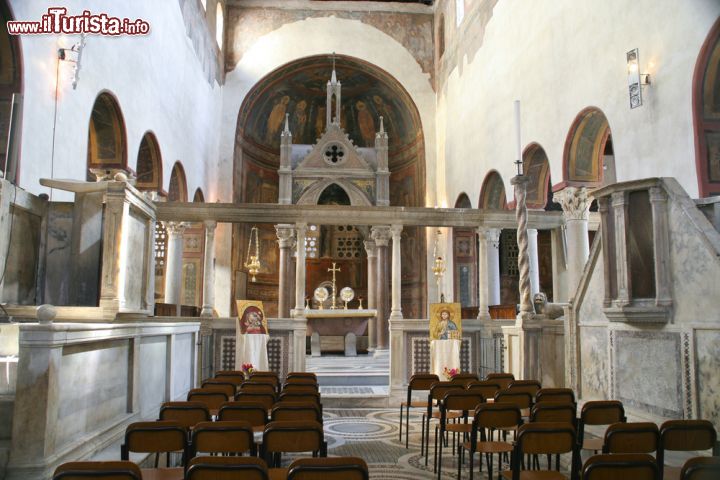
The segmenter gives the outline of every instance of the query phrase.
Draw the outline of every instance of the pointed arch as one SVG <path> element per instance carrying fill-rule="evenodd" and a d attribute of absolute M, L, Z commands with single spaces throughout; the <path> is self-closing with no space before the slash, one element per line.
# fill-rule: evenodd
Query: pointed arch
<path fill-rule="evenodd" d="M 506 209 L 507 207 L 505 188 L 503 180 L 500 174 L 495 170 L 491 170 L 486 176 L 482 184 L 478 206 L 479 209 Z"/>
<path fill-rule="evenodd" d="M 461 192 L 458 196 L 458 197 L 455 203 L 455 208 L 472 208 L 471 202 L 468 196 L 465 192 Z"/>
<path fill-rule="evenodd" d="M 195 191 L 193 198 L 193 203 L 205 203 L 205 199 L 204 194 L 201 188 L 198 187 Z"/>
<path fill-rule="evenodd" d="M 87 159 L 88 169 L 127 169 L 127 150 L 126 129 L 121 109 L 116 98 L 111 92 L 103 91 L 97 96 L 92 109 L 89 124 Z"/>
<path fill-rule="evenodd" d="M 317 205 L 322 194 L 332 185 L 335 185 L 343 190 L 348 197 L 351 205 L 356 206 L 358 205 L 367 206 L 373 205 L 365 192 L 352 183 L 348 181 L 337 179 L 327 179 L 329 180 L 318 181 L 306 189 L 302 194 L 296 203 L 299 205 Z"/>
<path fill-rule="evenodd" d="M 720 195 L 720 23 L 719 18 L 711 29 L 702 47 L 697 61 L 693 79 L 693 112 L 694 120 L 696 167 L 698 180 L 699 196 L 704 197 Z"/>
<path fill-rule="evenodd" d="M 606 116 L 599 108 L 590 106 L 584 109 L 576 116 L 569 131 L 565 142 L 563 168 L 563 184 L 560 188 L 567 185 L 580 186 L 598 186 L 602 183 L 604 158 L 607 149 L 611 144 L 611 130 Z"/>
<path fill-rule="evenodd" d="M 168 190 L 168 201 L 179 202 L 187 202 L 188 200 L 187 184 L 185 172 L 182 165 L 178 160 L 173 167 L 170 178 L 170 182 Z"/>
<path fill-rule="evenodd" d="M 550 178 L 550 171 L 548 158 L 544 149 L 538 143 L 531 143 L 523 153 L 523 172 L 529 179 L 527 194 L 527 207 L 531 209 L 544 209 L 547 202 Z"/>
<path fill-rule="evenodd" d="M 145 191 L 154 191 L 161 192 L 163 184 L 162 169 L 162 158 L 157 139 L 152 131 L 147 131 L 142 137 L 138 151 L 136 167 L 136 188 Z"/>

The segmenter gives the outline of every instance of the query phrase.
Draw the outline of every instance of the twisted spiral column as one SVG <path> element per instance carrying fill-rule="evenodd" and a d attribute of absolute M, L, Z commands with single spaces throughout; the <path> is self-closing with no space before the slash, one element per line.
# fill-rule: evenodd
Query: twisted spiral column
<path fill-rule="evenodd" d="M 517 175 L 510 181 L 514 187 L 516 207 L 517 235 L 517 241 L 519 250 L 518 255 L 519 282 L 520 300 L 520 316 L 534 313 L 531 296 L 530 263 L 528 249 L 529 240 L 527 228 L 528 220 L 528 214 L 526 204 L 527 185 L 529 181 L 527 176 Z"/>

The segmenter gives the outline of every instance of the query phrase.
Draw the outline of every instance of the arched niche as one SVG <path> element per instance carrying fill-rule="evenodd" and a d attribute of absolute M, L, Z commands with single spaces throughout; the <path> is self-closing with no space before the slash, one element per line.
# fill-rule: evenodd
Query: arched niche
<path fill-rule="evenodd" d="M 119 104 L 114 95 L 109 92 L 101 92 L 93 103 L 89 124 L 87 161 L 88 169 L 97 170 L 126 169 L 127 165 L 127 150 L 126 131 L 124 121 Z"/>
<path fill-rule="evenodd" d="M 700 197 L 720 195 L 720 18 L 714 25 L 701 49 L 695 69 L 693 87 L 693 108 L 695 132 L 695 150 L 699 192 Z"/>
<path fill-rule="evenodd" d="M 588 107 L 580 112 L 575 119 L 567 136 L 564 150 L 563 177 L 564 185 L 583 186 L 589 186 L 593 187 L 601 185 L 603 181 L 603 168 L 605 156 L 612 156 L 611 130 L 605 114 L 599 109 L 595 107 Z M 614 164 L 611 169 L 614 171 Z"/>
<path fill-rule="evenodd" d="M 330 179 L 317 182 L 308 188 L 298 200 L 296 204 L 303 205 L 314 205 L 318 204 L 322 194 L 334 185 L 341 189 L 345 194 L 349 201 L 348 205 L 359 206 L 368 206 L 372 205 L 371 201 L 363 191 L 355 185 L 347 181 L 336 179 Z"/>
<path fill-rule="evenodd" d="M 184 168 L 180 162 L 176 162 L 172 169 L 168 191 L 168 201 L 177 202 L 187 202 L 188 200 L 187 183 Z"/>
<path fill-rule="evenodd" d="M 203 203 L 205 202 L 205 198 L 202 189 L 198 188 L 195 191 L 193 198 L 193 202 L 196 203 Z"/>
<path fill-rule="evenodd" d="M 486 176 L 482 184 L 478 206 L 479 209 L 506 209 L 507 203 L 504 183 L 500 174 L 496 171 L 492 169 Z"/>
<path fill-rule="evenodd" d="M 142 137 L 138 151 L 136 167 L 136 187 L 140 190 L 161 192 L 163 184 L 162 171 L 162 158 L 157 140 L 155 136 L 152 132 L 148 131 Z"/>
<path fill-rule="evenodd" d="M 462 307 L 472 307 L 477 306 L 478 295 L 477 252 L 477 243 L 475 231 L 471 228 L 465 228 L 455 227 L 453 230 L 453 273 L 454 301 L 460 303 Z M 471 202 L 467 194 L 463 192 L 461 192 L 455 202 L 455 208 L 461 208 L 468 209 L 472 208 Z"/>
<path fill-rule="evenodd" d="M 543 209 L 546 207 L 550 185 L 550 171 L 548 158 L 543 148 L 538 143 L 533 143 L 527 147 L 523 153 L 523 172 L 529 179 L 527 190 L 527 208 L 532 209 Z"/>

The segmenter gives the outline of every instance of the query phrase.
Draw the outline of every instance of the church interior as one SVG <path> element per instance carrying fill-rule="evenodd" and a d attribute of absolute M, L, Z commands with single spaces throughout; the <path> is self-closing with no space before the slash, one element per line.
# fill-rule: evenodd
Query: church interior
<path fill-rule="evenodd" d="M 415 479 L 720 479 L 720 1 L 703 0 L 174 0 L 108 2 L 99 0 L 0 0 L 0 479 Z"/>

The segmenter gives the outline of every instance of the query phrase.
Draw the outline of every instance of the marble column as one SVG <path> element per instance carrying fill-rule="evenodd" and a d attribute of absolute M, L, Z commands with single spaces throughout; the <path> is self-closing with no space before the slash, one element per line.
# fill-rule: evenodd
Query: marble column
<path fill-rule="evenodd" d="M 588 218 L 589 208 L 592 200 L 585 187 L 568 187 L 554 194 L 553 201 L 561 205 L 564 217 L 567 249 L 568 293 L 568 300 L 572 302 L 586 263 L 589 257 Z"/>
<path fill-rule="evenodd" d="M 391 310 L 390 317 L 393 319 L 403 319 L 401 300 L 401 241 L 402 225 L 394 225 L 390 228 L 392 236 L 392 276 L 391 291 L 392 295 L 391 300 Z"/>
<path fill-rule="evenodd" d="M 185 223 L 179 222 L 166 222 L 164 225 L 167 231 L 166 265 L 165 278 L 165 303 L 176 305 L 176 315 L 180 316 L 182 271 L 183 247 L 183 233 L 186 227 Z"/>
<path fill-rule="evenodd" d="M 305 240 L 307 225 L 304 223 L 299 223 L 295 225 L 296 233 L 296 260 L 295 283 L 295 311 L 293 316 L 304 316 L 305 304 L 306 261 L 306 253 Z"/>
<path fill-rule="evenodd" d="M 278 239 L 279 251 L 279 269 L 278 318 L 289 318 L 293 300 L 294 290 L 290 289 L 291 284 L 292 266 L 292 251 L 294 232 L 292 225 L 276 225 L 275 227 Z"/>
<path fill-rule="evenodd" d="M 477 319 L 482 321 L 490 319 L 489 308 L 490 305 L 496 305 L 500 303 L 499 252 L 499 240 L 500 230 L 492 228 L 480 227 L 476 231 L 479 237 L 478 262 L 479 281 L 478 290 L 479 294 L 478 301 L 479 309 Z"/>
<path fill-rule="evenodd" d="M 204 273 L 203 278 L 203 302 L 201 314 L 202 317 L 212 317 L 215 300 L 214 292 L 215 252 L 215 233 L 217 222 L 212 220 L 204 221 L 205 229 Z"/>
<path fill-rule="evenodd" d="M 528 253 L 530 264 L 530 272 L 531 294 L 533 295 L 540 292 L 539 263 L 538 244 L 537 242 L 538 230 L 528 228 Z"/>
<path fill-rule="evenodd" d="M 366 240 L 364 244 L 367 253 L 368 265 L 368 279 L 366 304 L 368 309 L 376 309 L 376 289 L 377 267 L 377 254 L 375 242 L 371 240 Z M 368 321 L 368 351 L 371 352 L 375 351 L 376 345 L 376 321 Z"/>
<path fill-rule="evenodd" d="M 388 318 L 389 304 L 388 292 L 389 264 L 388 259 L 389 255 L 388 248 L 391 236 L 390 227 L 384 226 L 373 226 L 371 230 L 371 236 L 375 242 L 377 253 L 376 303 L 377 307 L 376 348 L 376 354 L 388 351 L 388 343 L 389 329 Z"/>

